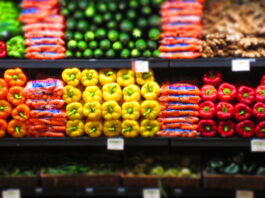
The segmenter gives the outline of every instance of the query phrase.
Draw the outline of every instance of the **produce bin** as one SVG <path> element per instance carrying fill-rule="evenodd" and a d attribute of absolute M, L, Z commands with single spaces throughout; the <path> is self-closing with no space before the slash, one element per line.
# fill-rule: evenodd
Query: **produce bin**
<path fill-rule="evenodd" d="M 9 188 L 17 188 L 21 189 L 26 188 L 36 188 L 38 185 L 38 176 L 0 176 L 0 189 Z"/>

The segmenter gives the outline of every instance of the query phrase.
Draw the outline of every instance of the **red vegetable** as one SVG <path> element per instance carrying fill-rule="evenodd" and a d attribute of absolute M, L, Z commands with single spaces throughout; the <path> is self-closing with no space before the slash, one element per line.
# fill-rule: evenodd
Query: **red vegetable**
<path fill-rule="evenodd" d="M 261 78 L 260 83 L 261 85 L 265 85 L 265 76 L 264 74 Z"/>
<path fill-rule="evenodd" d="M 263 122 L 258 122 L 260 123 L 256 126 L 255 131 L 256 136 L 260 138 L 265 138 L 265 121 L 261 121 Z"/>
<path fill-rule="evenodd" d="M 234 123 L 231 121 L 220 121 L 218 127 L 218 132 L 221 136 L 226 137 L 230 137 L 234 135 L 235 133 L 234 127 L 235 127 Z"/>
<path fill-rule="evenodd" d="M 213 101 L 213 102 L 217 100 L 217 91 L 213 85 L 205 85 L 201 88 L 200 95 L 201 99 L 205 101 Z"/>
<path fill-rule="evenodd" d="M 0 58 L 5 58 L 7 56 L 7 52 L 6 45 L 4 41 L 0 41 Z"/>
<path fill-rule="evenodd" d="M 200 132 L 201 136 L 211 137 L 216 135 L 216 133 L 217 129 L 215 121 L 211 120 L 200 120 L 200 122 L 198 124 L 198 129 L 196 129 Z"/>
<path fill-rule="evenodd" d="M 252 114 L 252 111 L 250 107 L 243 103 L 239 103 L 235 105 L 234 110 L 234 115 L 235 119 L 239 120 L 240 121 L 245 120 L 250 118 Z"/>
<path fill-rule="evenodd" d="M 237 94 L 236 87 L 233 85 L 228 83 L 224 83 L 220 85 L 218 89 L 218 97 L 220 101 L 228 102 L 234 100 L 236 98 Z"/>
<path fill-rule="evenodd" d="M 254 89 L 250 88 L 252 87 L 244 86 L 240 86 L 238 90 L 238 95 L 237 97 L 238 101 L 249 105 L 253 103 L 255 99 L 255 93 Z"/>
<path fill-rule="evenodd" d="M 210 101 L 206 101 L 202 103 L 201 103 L 199 107 L 199 113 L 200 117 L 206 119 L 210 119 L 214 117 L 216 113 L 215 106 L 216 105 L 212 102 Z"/>
<path fill-rule="evenodd" d="M 249 120 L 244 120 L 246 121 L 239 122 L 236 126 L 236 130 L 239 135 L 243 137 L 248 138 L 254 136 L 255 130 L 254 124 L 253 122 Z"/>
<path fill-rule="evenodd" d="M 217 112 L 216 114 L 218 118 L 223 120 L 224 119 L 228 119 L 232 117 L 234 112 L 234 109 L 232 104 L 225 102 L 219 102 L 216 107 L 216 112 Z"/>
<path fill-rule="evenodd" d="M 203 80 L 204 84 L 208 84 L 212 85 L 216 87 L 219 86 L 222 80 L 222 73 L 215 71 L 211 71 L 207 72 L 207 73 L 203 75 Z"/>
<path fill-rule="evenodd" d="M 256 103 L 253 107 L 253 114 L 256 118 L 261 119 L 265 119 L 265 104 L 264 104 L 260 102 Z"/>
<path fill-rule="evenodd" d="M 257 87 L 255 92 L 256 94 L 256 101 L 259 102 L 263 102 L 264 104 L 265 100 L 265 85 L 261 85 Z"/>

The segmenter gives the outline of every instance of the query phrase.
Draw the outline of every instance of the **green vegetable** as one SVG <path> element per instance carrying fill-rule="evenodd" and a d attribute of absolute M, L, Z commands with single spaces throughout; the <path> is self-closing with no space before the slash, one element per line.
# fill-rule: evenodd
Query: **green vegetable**
<path fill-rule="evenodd" d="M 67 47 L 72 50 L 76 49 L 78 45 L 77 41 L 73 40 L 70 40 L 69 42 L 68 40 Z"/>
<path fill-rule="evenodd" d="M 83 51 L 84 50 L 87 48 L 87 44 L 86 41 L 79 41 L 78 44 L 78 49 Z"/>
<path fill-rule="evenodd" d="M 83 56 L 86 58 L 92 58 L 93 56 L 93 51 L 91 49 L 87 49 L 83 52 Z"/>
<path fill-rule="evenodd" d="M 84 36 L 84 37 L 86 41 L 90 41 L 94 40 L 95 36 L 94 32 L 90 31 L 87 31 Z"/>
<path fill-rule="evenodd" d="M 112 48 L 116 51 L 118 51 L 122 49 L 122 47 L 123 47 L 121 42 L 117 41 L 113 43 Z"/>
<path fill-rule="evenodd" d="M 89 48 L 94 49 L 96 49 L 98 47 L 98 43 L 95 41 L 90 41 L 89 44 Z"/>
<path fill-rule="evenodd" d="M 16 37 L 12 37 L 9 41 L 7 41 L 6 45 L 7 43 L 7 48 L 8 56 L 15 58 L 24 58 L 25 56 L 25 39 L 21 36 L 14 36 Z"/>
<path fill-rule="evenodd" d="M 101 28 L 100 28 L 96 31 L 95 36 L 97 39 L 102 39 L 106 38 L 106 34 L 107 34 L 105 29 Z"/>
<path fill-rule="evenodd" d="M 76 41 L 80 41 L 83 40 L 83 34 L 79 32 L 75 32 L 77 33 L 74 33 L 74 38 Z"/>
<path fill-rule="evenodd" d="M 100 47 L 101 49 L 106 50 L 110 48 L 111 46 L 111 42 L 110 41 L 105 39 L 106 40 L 101 40 L 100 43 Z"/>

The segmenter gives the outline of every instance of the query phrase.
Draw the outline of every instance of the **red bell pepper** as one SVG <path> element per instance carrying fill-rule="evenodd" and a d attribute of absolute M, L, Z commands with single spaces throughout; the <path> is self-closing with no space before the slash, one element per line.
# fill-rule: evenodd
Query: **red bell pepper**
<path fill-rule="evenodd" d="M 217 128 L 216 125 L 215 121 L 211 120 L 200 120 L 200 122 L 198 124 L 198 129 L 196 129 L 200 132 L 201 136 L 210 137 L 212 137 L 216 135 Z"/>
<path fill-rule="evenodd" d="M 240 121 L 245 120 L 250 118 L 252 114 L 252 109 L 250 107 L 243 103 L 239 103 L 235 105 L 234 108 L 234 115 L 235 119 L 239 120 Z"/>
<path fill-rule="evenodd" d="M 216 112 L 217 112 L 216 114 L 218 118 L 224 120 L 224 119 L 228 119 L 232 117 L 234 112 L 234 108 L 232 104 L 225 102 L 219 102 L 216 107 Z"/>
<path fill-rule="evenodd" d="M 222 80 L 222 73 L 215 71 L 210 71 L 208 72 L 203 75 L 203 80 L 204 84 L 209 84 L 214 86 L 217 87 L 219 86 Z"/>
<path fill-rule="evenodd" d="M 265 119 L 265 104 L 261 103 L 263 102 L 260 102 L 256 103 L 253 107 L 253 114 L 256 118 L 261 119 Z"/>
<path fill-rule="evenodd" d="M 260 83 L 261 85 L 265 85 L 265 76 L 264 74 L 261 78 Z"/>
<path fill-rule="evenodd" d="M 260 138 L 265 138 L 265 121 L 261 121 L 263 122 L 258 122 L 260 123 L 256 126 L 255 131 L 256 136 Z"/>
<path fill-rule="evenodd" d="M 233 85 L 228 83 L 224 83 L 220 85 L 218 89 L 218 97 L 220 101 L 229 102 L 235 99 L 237 95 L 236 87 Z"/>
<path fill-rule="evenodd" d="M 0 58 L 5 58 L 7 55 L 7 50 L 6 45 L 4 41 L 0 41 Z"/>
<path fill-rule="evenodd" d="M 200 96 L 202 100 L 207 101 L 213 101 L 213 102 L 217 100 L 217 91 L 213 85 L 206 85 L 202 86 L 202 87 L 200 91 Z"/>
<path fill-rule="evenodd" d="M 265 85 L 261 85 L 257 87 L 255 92 L 256 94 L 256 100 L 257 102 L 261 102 L 265 103 Z"/>
<path fill-rule="evenodd" d="M 255 133 L 255 127 L 253 122 L 249 120 L 244 120 L 246 121 L 239 122 L 236 126 L 236 130 L 239 135 L 246 138 L 253 137 Z"/>
<path fill-rule="evenodd" d="M 235 127 L 234 123 L 231 121 L 220 121 L 218 127 L 218 133 L 223 137 L 230 137 L 234 135 L 235 133 L 234 127 Z"/>
<path fill-rule="evenodd" d="M 238 90 L 238 94 L 237 97 L 238 101 L 249 105 L 253 103 L 255 99 L 255 93 L 254 89 L 250 88 L 252 87 L 244 86 L 240 86 Z"/>
<path fill-rule="evenodd" d="M 215 115 L 216 114 L 215 105 L 213 102 L 209 101 L 204 101 L 206 102 L 201 103 L 199 107 L 199 114 L 201 118 L 208 119 L 212 119 Z"/>

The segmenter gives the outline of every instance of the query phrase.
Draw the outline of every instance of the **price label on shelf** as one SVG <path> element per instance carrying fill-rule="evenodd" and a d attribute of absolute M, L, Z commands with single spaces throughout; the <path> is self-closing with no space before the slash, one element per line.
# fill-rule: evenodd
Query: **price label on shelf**
<path fill-rule="evenodd" d="M 107 149 L 110 150 L 124 150 L 124 139 L 122 138 L 108 138 L 107 141 Z"/>
<path fill-rule="evenodd" d="M 236 60 L 232 60 L 232 71 L 236 72 L 241 71 L 250 71 L 250 61 L 252 60 L 246 59 L 234 59 Z"/>
<path fill-rule="evenodd" d="M 254 198 L 254 192 L 253 191 L 241 190 L 237 190 L 236 193 L 236 198 Z"/>
<path fill-rule="evenodd" d="M 3 190 L 2 193 L 2 198 L 20 198 L 21 196 L 20 190 L 18 189 L 12 189 L 8 190 Z"/>
<path fill-rule="evenodd" d="M 149 62 L 147 61 L 137 60 L 139 61 L 133 61 L 132 64 L 132 69 L 135 73 L 136 72 L 140 73 L 149 72 Z"/>
<path fill-rule="evenodd" d="M 143 198 L 158 198 L 162 197 L 160 195 L 160 190 L 157 188 L 150 188 L 146 189 L 143 189 Z"/>
<path fill-rule="evenodd" d="M 254 152 L 265 152 L 265 140 L 261 139 L 252 139 L 251 142 L 251 151 Z"/>

